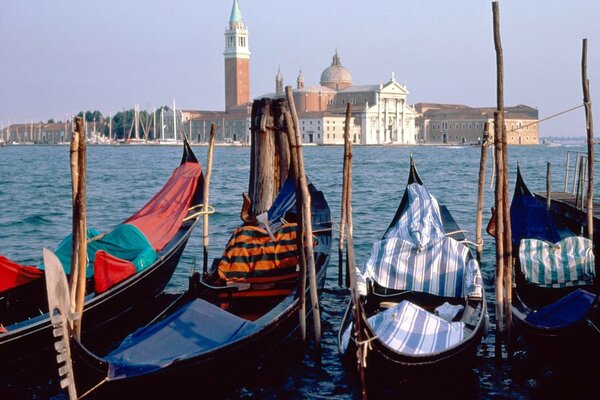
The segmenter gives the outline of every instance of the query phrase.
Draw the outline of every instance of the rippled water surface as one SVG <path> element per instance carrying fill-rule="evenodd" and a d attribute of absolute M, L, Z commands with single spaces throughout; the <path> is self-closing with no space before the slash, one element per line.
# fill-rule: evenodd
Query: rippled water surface
<path fill-rule="evenodd" d="M 359 263 L 364 263 L 369 256 L 371 243 L 380 237 L 395 212 L 406 183 L 409 155 L 413 155 L 424 182 L 441 203 L 446 204 L 459 224 L 469 232 L 468 237 L 474 241 L 476 202 L 480 149 L 473 147 L 354 147 L 353 206 L 356 253 Z M 69 231 L 71 222 L 69 160 L 69 149 L 65 146 L 11 146 L 0 149 L 0 254 L 24 263 L 37 263 L 41 257 L 41 247 L 55 247 Z M 337 286 L 337 244 L 334 240 L 334 249 L 322 298 L 323 346 L 320 361 L 311 347 L 302 355 L 297 341 L 293 339 L 257 372 L 249 373 L 252 378 L 230 383 L 217 397 L 240 398 L 359 398 L 354 375 L 342 363 L 337 351 L 336 336 L 349 292 Z M 486 234 L 482 264 L 491 320 L 490 331 L 481 346 L 472 371 L 465 372 L 445 396 L 452 398 L 600 398 L 598 376 L 593 367 L 574 364 L 561 367 L 549 366 L 531 357 L 519 347 L 512 364 L 494 362 L 493 313 L 494 243 Z M 88 151 L 88 226 L 103 230 L 118 224 L 138 209 L 161 187 L 181 158 L 181 149 L 176 147 L 128 146 L 107 147 L 89 146 Z M 211 258 L 219 255 L 233 228 L 238 224 L 242 192 L 246 191 L 249 168 L 249 148 L 216 147 L 211 185 L 211 202 L 218 212 L 210 219 L 211 242 Z M 510 148 L 511 193 L 517 162 L 521 165 L 527 185 L 534 191 L 545 191 L 546 160 L 553 164 L 552 183 L 557 190 L 563 190 L 566 150 L 585 151 L 584 147 L 533 147 Z M 343 148 L 339 147 L 304 147 L 306 170 L 312 181 L 325 193 L 335 219 L 339 221 Z M 195 258 L 202 259 L 201 228 L 194 233 L 167 291 L 176 292 L 184 289 Z M 56 388 L 56 382 L 30 382 L 23 377 L 18 383 L 10 382 L 16 389 L 12 397 L 35 398 L 64 397 Z M 423 391 L 402 388 L 385 394 L 392 398 L 441 397 L 444 389 L 436 386 L 437 377 L 430 376 Z M 486 224 L 493 201 L 488 166 L 484 218 Z M 206 158 L 206 147 L 195 147 L 195 152 L 202 163 Z M 191 398 L 204 398 L 200 392 Z"/>

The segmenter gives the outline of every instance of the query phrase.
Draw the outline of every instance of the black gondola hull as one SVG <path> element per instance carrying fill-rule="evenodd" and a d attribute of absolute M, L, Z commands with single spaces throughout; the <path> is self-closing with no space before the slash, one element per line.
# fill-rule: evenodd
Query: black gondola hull
<path fill-rule="evenodd" d="M 89 338 L 89 347 L 96 349 L 100 349 L 123 337 L 132 329 L 135 320 L 131 312 L 134 308 L 146 304 L 161 293 L 173 275 L 192 232 L 198 221 L 197 215 L 181 222 L 178 229 L 158 254 L 158 259 L 151 265 L 100 294 L 91 295 L 86 298 L 84 305 L 84 317 L 82 322 L 83 338 Z M 0 334 L 0 374 L 9 375 L 33 371 L 37 374 L 45 375 L 49 372 L 45 367 L 55 366 L 52 327 L 47 311 L 48 305 L 45 291 L 37 292 L 41 287 L 45 288 L 45 279 L 40 279 L 41 284 L 34 286 L 28 285 L 21 294 L 30 296 L 22 302 L 30 307 L 33 301 L 37 301 L 39 305 L 40 315 L 13 324 L 7 327 L 8 332 Z M 192 208 L 202 204 L 203 192 L 203 174 L 199 173 L 195 190 L 191 195 L 188 206 Z M 188 142 L 184 139 L 183 157 L 180 164 L 198 162 Z M 39 300 L 41 294 L 44 300 Z"/>
<path fill-rule="evenodd" d="M 257 332 L 244 339 L 215 349 L 195 357 L 175 362 L 152 373 L 124 379 L 109 380 L 94 390 L 94 397 L 99 398 L 112 397 L 127 398 L 133 395 L 148 398 L 158 398 L 183 396 L 200 390 L 206 396 L 217 396 L 217 393 L 230 389 L 232 382 L 236 382 L 259 371 L 261 362 L 277 351 L 285 341 L 299 329 L 299 301 L 293 296 L 285 300 L 272 311 L 275 317 Z M 78 394 L 105 379 L 107 365 L 84 349 L 72 341 L 72 351 L 78 383 Z M 329 256 L 321 258 L 318 268 L 317 282 L 321 289 L 324 284 Z M 307 321 L 311 315 L 310 307 L 307 307 Z M 209 393 L 206 392 L 206 383 L 210 383 Z"/>
<path fill-rule="evenodd" d="M 136 307 L 144 304 L 159 295 L 166 286 L 174 272 L 192 231 L 190 225 L 170 251 L 145 270 L 108 291 L 87 301 L 84 306 L 83 337 L 92 339 L 88 345 L 92 348 L 102 348 L 108 345 L 117 338 L 119 332 L 123 337 L 131 328 L 131 311 Z M 14 329 L 0 336 L 0 371 L 7 373 L 28 367 L 35 368 L 37 372 L 45 373 L 43 366 L 55 366 L 52 332 L 52 325 L 46 314 L 34 319 L 14 325 Z"/>

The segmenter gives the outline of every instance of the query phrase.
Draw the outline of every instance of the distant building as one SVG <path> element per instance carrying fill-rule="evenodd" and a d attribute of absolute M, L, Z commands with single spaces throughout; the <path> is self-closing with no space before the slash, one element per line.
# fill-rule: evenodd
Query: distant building
<path fill-rule="evenodd" d="M 416 124 L 419 142 L 426 143 L 468 144 L 477 143 L 483 138 L 484 123 L 488 122 L 493 132 L 493 125 L 495 108 L 488 107 L 480 108 L 473 108 L 465 105 L 426 103 L 419 103 L 414 106 L 417 113 Z M 505 124 L 507 131 L 507 144 L 520 144 L 524 145 L 539 144 L 539 137 L 538 124 L 539 118 L 537 109 L 524 105 L 519 105 L 505 108 Z"/>
<path fill-rule="evenodd" d="M 344 126 L 346 106 L 350 102 L 352 106 L 352 119 L 351 136 L 354 143 L 365 144 L 415 144 L 417 139 L 415 125 L 416 111 L 407 104 L 408 89 L 396 81 L 393 72 L 391 78 L 386 84 L 353 85 L 351 73 L 342 64 L 336 50 L 331 64 L 322 72 L 319 85 L 306 87 L 301 70 L 297 79 L 297 87 L 292 91 L 301 127 L 307 130 L 303 132 L 303 143 L 329 144 L 344 144 Z M 284 97 L 283 88 L 283 75 L 278 71 L 275 80 L 275 92 L 260 97 Z"/>
<path fill-rule="evenodd" d="M 38 123 L 20 124 L 13 124 L 5 128 L 0 131 L 0 139 L 6 143 L 17 143 L 56 144 L 70 141 L 71 137 L 70 131 L 66 123 L 48 123 L 36 122 Z"/>
<path fill-rule="evenodd" d="M 343 144 L 346 103 L 352 103 L 352 120 L 351 135 L 354 142 L 362 144 L 413 144 L 417 141 L 415 123 L 416 111 L 407 104 L 408 89 L 396 81 L 394 75 L 386 84 L 353 85 L 352 74 L 342 65 L 336 50 L 330 65 L 321 74 L 319 85 L 305 87 L 305 80 L 301 70 L 296 80 L 296 87 L 293 91 L 304 143 L 327 144 Z M 249 65 L 250 58 L 248 29 L 244 23 L 238 1 L 234 0 L 227 30 L 225 32 L 225 111 L 202 111 L 190 110 L 181 112 L 182 128 L 194 142 L 204 142 L 208 140 L 210 125 L 214 123 L 217 129 L 217 141 L 249 143 L 251 105 L 250 98 Z M 275 92 L 266 94 L 257 98 L 267 97 L 276 98 L 285 96 L 283 77 L 279 69 L 275 78 Z"/>

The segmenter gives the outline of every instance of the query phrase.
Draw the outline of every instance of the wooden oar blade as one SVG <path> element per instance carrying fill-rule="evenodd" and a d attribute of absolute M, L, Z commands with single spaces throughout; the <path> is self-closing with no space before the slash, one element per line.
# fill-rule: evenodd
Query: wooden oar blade
<path fill-rule="evenodd" d="M 54 347 L 57 352 L 57 360 L 59 376 L 61 377 L 60 385 L 62 389 L 67 389 L 69 394 L 69 400 L 77 400 L 70 348 L 69 338 L 70 310 L 70 297 L 69 288 L 62 264 L 55 254 L 51 251 L 47 249 L 43 249 L 43 254 L 49 311 L 51 321 L 53 330 L 53 337 L 59 339 L 54 343 Z"/>

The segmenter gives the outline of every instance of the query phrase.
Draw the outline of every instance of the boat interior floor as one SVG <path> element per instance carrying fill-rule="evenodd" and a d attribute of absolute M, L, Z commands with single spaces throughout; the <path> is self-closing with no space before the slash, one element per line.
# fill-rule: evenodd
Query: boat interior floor
<path fill-rule="evenodd" d="M 397 291 L 385 288 L 382 292 L 376 289 L 368 294 L 365 298 L 364 305 L 365 313 L 369 317 L 392 307 L 403 301 L 408 301 L 435 315 L 439 315 L 435 310 L 446 303 L 452 306 L 461 306 L 457 313 L 447 322 L 464 322 L 467 333 L 473 331 L 481 317 L 483 310 L 483 301 L 480 299 L 474 299 L 438 296 L 426 293 L 410 291 Z"/>

